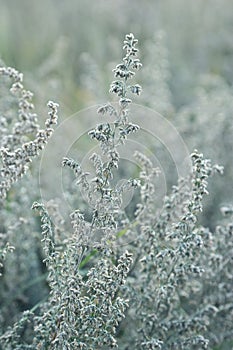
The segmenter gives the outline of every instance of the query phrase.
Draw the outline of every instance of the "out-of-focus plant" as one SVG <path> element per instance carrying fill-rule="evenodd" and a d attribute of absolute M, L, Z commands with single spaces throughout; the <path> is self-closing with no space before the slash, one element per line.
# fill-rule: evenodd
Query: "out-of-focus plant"
<path fill-rule="evenodd" d="M 167 117 L 171 115 L 173 111 L 171 91 L 170 92 L 169 81 L 171 77 L 170 68 L 170 61 L 168 57 L 168 51 L 166 43 L 166 37 L 164 31 L 158 31 L 152 40 L 150 39 L 145 45 L 145 57 L 144 62 L 145 66 L 142 79 L 143 81 L 143 86 L 147 87 L 143 95 L 142 99 L 143 103 L 158 112 Z"/>
<path fill-rule="evenodd" d="M 221 179 L 216 179 L 211 188 L 210 198 L 205 204 L 205 214 L 203 217 L 203 223 L 213 229 L 220 218 L 219 211 L 219 203 L 227 203 L 232 201 L 233 192 L 231 186 L 229 186 L 232 181 L 233 167 L 232 157 L 233 145 L 232 141 L 233 135 L 232 113 L 233 107 L 233 95 L 232 88 L 220 77 L 216 75 L 210 74 L 201 77 L 193 102 L 188 106 L 183 107 L 175 116 L 176 124 L 187 144 L 191 149 L 196 147 L 201 150 L 210 158 L 215 160 L 224 166 L 224 174 L 226 186 L 223 186 Z"/>

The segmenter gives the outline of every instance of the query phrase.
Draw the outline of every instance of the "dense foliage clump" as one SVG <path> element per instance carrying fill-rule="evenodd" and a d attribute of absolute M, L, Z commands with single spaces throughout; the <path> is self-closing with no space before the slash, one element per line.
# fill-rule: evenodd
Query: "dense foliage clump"
<path fill-rule="evenodd" d="M 22 86 L 22 75 L 15 70 L 4 66 L 0 67 L 0 75 L 7 87 L 8 78 L 13 79 L 10 96 L 1 99 L 0 131 L 1 135 L 1 223 L 0 248 L 1 288 L 0 349 L 5 350 L 22 349 L 108 349 L 112 348 L 127 349 L 231 349 L 233 342 L 233 283 L 232 279 L 233 259 L 233 208 L 226 205 L 222 207 L 223 220 L 212 231 L 200 223 L 200 214 L 204 211 L 203 200 L 208 194 L 208 181 L 216 173 L 223 174 L 223 167 L 213 164 L 195 149 L 190 155 L 191 169 L 186 178 L 181 178 L 164 197 L 159 210 L 156 195 L 156 187 L 159 171 L 147 155 L 137 151 L 134 155 L 137 166 L 136 176 L 131 176 L 120 185 L 114 182 L 121 162 L 120 149 L 127 146 L 128 138 L 140 132 L 140 126 L 134 123 L 131 109 L 133 96 L 139 96 L 142 90 L 141 86 L 133 81 L 136 72 L 142 65 L 138 56 L 137 40 L 131 32 L 125 38 L 123 47 L 125 55 L 121 63 L 113 70 L 115 79 L 110 86 L 110 92 L 116 95 L 117 103 L 106 103 L 97 109 L 99 114 L 110 119 L 97 125 L 89 131 L 89 137 L 100 147 L 90 158 L 94 174 L 88 173 L 77 160 L 69 157 L 64 158 L 61 165 L 72 170 L 78 186 L 86 194 L 87 211 L 75 207 L 70 215 L 70 222 L 60 214 L 56 201 L 43 202 L 36 190 L 31 164 L 48 141 L 53 131 L 52 126 L 57 123 L 57 104 L 49 102 L 49 117 L 45 123 L 45 129 L 40 130 L 36 114 L 32 113 L 31 93 Z M 135 191 L 131 212 L 123 206 L 124 194 L 131 190 Z M 41 234 L 36 217 L 23 210 L 30 205 L 40 217 Z M 168 104 L 171 111 L 168 92 L 165 101 L 161 106 L 161 112 Z M 18 112 L 14 115 L 16 100 Z M 165 82 L 162 87 L 167 91 Z"/>

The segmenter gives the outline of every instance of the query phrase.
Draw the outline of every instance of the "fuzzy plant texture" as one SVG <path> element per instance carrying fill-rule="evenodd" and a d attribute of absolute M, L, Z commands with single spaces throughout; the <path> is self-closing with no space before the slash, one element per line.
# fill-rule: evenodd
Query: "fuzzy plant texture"
<path fill-rule="evenodd" d="M 118 348 L 122 350 L 140 349 L 183 350 L 195 349 L 230 350 L 233 346 L 233 207 L 224 205 L 221 209 L 223 219 L 213 230 L 200 224 L 199 217 L 203 209 L 203 199 L 208 193 L 208 179 L 216 173 L 223 173 L 223 167 L 213 164 L 195 149 L 190 156 L 192 165 L 190 174 L 185 178 L 180 178 L 164 198 L 159 210 L 156 201 L 156 183 L 159 172 L 147 156 L 137 151 L 134 158 L 138 168 L 137 177 L 130 177 L 119 185 L 114 182 L 121 160 L 120 149 L 127 146 L 128 136 L 140 132 L 140 127 L 133 123 L 133 116 L 130 111 L 133 96 L 141 95 L 141 85 L 134 83 L 135 72 L 142 66 L 138 57 L 137 40 L 131 32 L 125 37 L 123 48 L 125 54 L 120 64 L 113 70 L 115 78 L 110 87 L 110 92 L 117 96 L 118 105 L 109 102 L 99 107 L 97 113 L 109 118 L 108 122 L 100 123 L 88 133 L 90 137 L 99 147 L 99 151 L 90 156 L 93 172 L 89 173 L 74 159 L 65 157 L 61 165 L 71 170 L 78 186 L 86 196 L 87 210 L 73 209 L 70 215 L 70 222 L 62 216 L 55 201 L 42 203 L 34 190 L 33 168 L 29 167 L 47 142 L 53 131 L 52 126 L 57 123 L 57 104 L 49 101 L 49 117 L 45 123 L 45 129 L 40 130 L 36 115 L 33 111 L 32 94 L 23 87 L 21 74 L 12 68 L 0 67 L 0 76 L 2 80 L 0 120 L 1 145 L 0 202 L 1 208 L 0 261 L 1 275 L 0 350 L 48 349 L 55 350 L 86 350 Z M 124 194 L 132 190 L 136 192 L 133 217 L 128 213 L 123 204 Z M 38 217 L 21 213 L 22 205 L 28 205 L 36 198 L 31 208 L 40 215 L 41 233 L 38 228 Z M 10 78 L 13 82 L 10 95 L 6 93 Z"/>

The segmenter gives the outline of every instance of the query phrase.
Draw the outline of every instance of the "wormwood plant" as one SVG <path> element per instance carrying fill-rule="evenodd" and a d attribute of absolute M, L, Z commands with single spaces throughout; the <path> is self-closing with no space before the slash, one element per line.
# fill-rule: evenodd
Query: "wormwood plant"
<path fill-rule="evenodd" d="M 49 112 L 49 117 L 46 121 L 45 126 L 45 130 L 40 130 L 39 125 L 37 122 L 37 115 L 33 112 L 34 106 L 31 102 L 32 96 L 33 96 L 31 92 L 24 89 L 23 82 L 23 75 L 16 70 L 10 67 L 0 67 L 0 76 L 9 77 L 13 82 L 12 86 L 10 89 L 11 93 L 17 97 L 18 103 L 18 110 L 17 117 L 12 116 L 8 117 L 1 116 L 1 169 L 0 194 L 0 198 L 6 198 L 7 193 L 14 183 L 24 175 L 28 169 L 30 163 L 34 157 L 38 156 L 40 150 L 42 150 L 47 142 L 53 131 L 52 126 L 57 123 L 57 105 L 53 101 L 48 102 Z M 33 141 L 29 139 L 33 137 Z M 26 143 L 25 138 L 28 139 Z"/>
<path fill-rule="evenodd" d="M 32 160 L 37 157 L 49 139 L 53 131 L 53 126 L 57 121 L 57 104 L 50 101 L 48 104 L 49 110 L 49 116 L 45 123 L 45 129 L 41 129 L 39 125 L 32 101 L 32 93 L 24 88 L 23 83 L 23 75 L 13 68 L 1 64 L 0 71 L 0 136 L 0 225 L 0 230 L 1 234 L 0 245 L 0 260 L 2 277 L 0 286 L 1 294 L 1 325 L 4 328 L 20 309 L 21 302 L 27 304 L 27 299 L 20 290 L 23 284 L 27 284 L 28 276 L 36 265 L 35 260 L 35 255 L 36 247 L 31 249 L 30 257 L 33 260 L 28 259 L 27 249 L 34 240 L 32 233 L 32 218 L 25 217 L 26 206 L 29 206 L 35 192 L 35 181 L 30 179 L 30 175 Z M 16 254 L 7 254 L 16 249 Z M 31 236 L 31 242 L 26 238 Z M 6 265 L 2 262 L 7 259 Z"/>
<path fill-rule="evenodd" d="M 223 207 L 222 212 L 231 220 L 219 225 L 213 233 L 198 223 L 198 215 L 203 210 L 202 199 L 207 193 L 208 178 L 217 172 L 222 173 L 222 168 L 212 164 L 196 151 L 191 154 L 192 170 L 187 178 L 179 180 L 178 185 L 173 187 L 171 193 L 165 197 L 160 211 L 156 212 L 157 203 L 155 203 L 157 170 L 146 156 L 139 152 L 135 152 L 135 159 L 140 168 L 138 179 L 130 178 L 120 186 L 114 185 L 114 178 L 120 163 L 120 146 L 127 144 L 127 136 L 139 130 L 139 126 L 132 123 L 130 113 L 131 95 L 140 95 L 141 86 L 130 82 L 141 65 L 138 55 L 137 42 L 133 34 L 127 34 L 124 43 L 125 56 L 114 70 L 115 79 L 110 86 L 110 91 L 118 96 L 118 108 L 109 102 L 98 109 L 98 113 L 109 117 L 109 121 L 98 124 L 88 135 L 99 145 L 100 153 L 93 153 L 89 160 L 93 163 L 94 176 L 86 172 L 76 160 L 64 157 L 62 165 L 73 170 L 78 185 L 86 195 L 91 212 L 91 219 L 77 208 L 70 215 L 73 232 L 59 223 L 56 217 L 52 216 L 44 203 L 34 202 L 32 208 L 39 213 L 41 220 L 42 240 L 49 292 L 48 298 L 23 313 L 15 323 L 6 329 L 2 327 L 0 337 L 0 348 L 4 350 L 19 349 L 89 349 L 108 349 L 116 347 L 120 349 L 232 349 L 233 333 L 232 251 L 232 207 Z M 3 149 L 3 181 L 12 177 L 4 169 L 14 172 L 16 179 L 26 171 L 25 165 L 34 157 L 50 135 L 50 127 L 56 120 L 57 106 L 50 102 L 51 113 L 45 131 L 37 131 L 36 137 L 25 145 L 20 138 L 18 148 Z M 122 205 L 124 192 L 133 188 L 138 191 L 134 220 L 130 219 Z M 35 123 L 35 118 L 26 110 L 25 127 Z M 1 258 L 5 258 L 7 251 L 12 249 L 9 243 L 1 248 Z M 3 191 L 4 197 L 13 183 L 9 180 Z M 16 156 L 19 152 L 21 156 L 19 163 Z"/>

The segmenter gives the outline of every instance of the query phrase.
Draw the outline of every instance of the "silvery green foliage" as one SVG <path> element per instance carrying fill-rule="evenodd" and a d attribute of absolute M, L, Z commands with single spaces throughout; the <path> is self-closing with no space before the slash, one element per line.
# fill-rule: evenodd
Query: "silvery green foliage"
<path fill-rule="evenodd" d="M 11 246 L 7 240 L 7 235 L 1 234 L 0 237 L 0 269 L 2 269 L 3 267 L 3 261 L 5 260 L 6 256 L 9 252 L 13 252 L 14 248 L 15 247 Z M 1 270 L 0 271 L 0 276 L 2 275 Z"/>
<path fill-rule="evenodd" d="M 115 76 L 118 80 L 113 81 L 110 87 L 110 92 L 115 93 L 119 98 L 119 106 L 118 110 L 110 103 L 105 104 L 98 109 L 98 113 L 115 118 L 112 123 L 108 122 L 97 125 L 94 129 L 89 132 L 90 137 L 99 142 L 102 155 L 94 153 L 90 158 L 93 164 L 95 171 L 95 176 L 90 179 L 89 173 L 84 172 L 79 164 L 72 159 L 66 158 L 63 161 L 63 166 L 68 166 L 73 170 L 77 179 L 77 183 L 86 195 L 89 203 L 93 209 L 91 224 L 84 221 L 86 235 L 87 245 L 91 242 L 94 248 L 107 247 L 109 241 L 110 247 L 116 238 L 116 234 L 119 229 L 119 223 L 124 228 L 119 221 L 119 214 L 121 210 L 122 202 L 122 193 L 132 187 L 138 187 L 138 181 L 130 178 L 125 184 L 118 188 L 111 186 L 114 169 L 118 169 L 119 155 L 118 149 L 120 145 L 124 144 L 129 134 L 137 132 L 140 127 L 129 121 L 129 107 L 131 100 L 127 95 L 132 94 L 140 95 L 141 87 L 137 84 L 129 84 L 129 80 L 133 77 L 135 73 L 141 66 L 140 60 L 136 57 L 138 49 L 136 47 L 137 41 L 132 34 L 128 34 L 125 39 L 123 48 L 126 52 L 123 62 L 117 65 L 113 71 Z M 93 239 L 99 232 L 102 236 L 100 241 L 95 242 Z M 124 220 L 124 224 L 128 222 L 126 214 L 122 213 Z"/>
<path fill-rule="evenodd" d="M 201 281 L 195 302 L 197 304 L 201 304 L 206 305 L 206 311 L 213 316 L 209 319 L 208 330 L 208 336 L 212 346 L 215 346 L 220 349 L 228 349 L 232 348 L 233 330 L 233 294 L 232 283 L 233 255 L 233 216 L 232 205 L 227 206 L 221 207 L 221 211 L 224 218 L 223 222 L 216 226 L 215 232 L 211 233 L 207 229 L 205 233 L 206 239 L 202 260 L 206 271 Z"/>
<path fill-rule="evenodd" d="M 0 198 L 5 199 L 7 195 L 7 193 L 15 182 L 17 181 L 26 173 L 33 158 L 37 156 L 44 147 L 53 132 L 52 126 L 57 123 L 57 104 L 51 101 L 48 102 L 49 112 L 49 118 L 45 121 L 45 130 L 40 130 L 37 121 L 37 115 L 33 112 L 34 106 L 31 101 L 33 94 L 29 91 L 25 90 L 23 84 L 23 75 L 13 68 L 9 67 L 0 67 L 0 76 L 9 77 L 13 82 L 10 92 L 16 97 L 18 104 L 18 112 L 15 120 L 7 120 L 7 117 L 1 115 L 1 124 L 2 126 L 0 130 L 1 134 L 1 167 L 0 172 L 1 176 L 0 181 Z M 30 136 L 34 138 L 30 141 Z"/>
<path fill-rule="evenodd" d="M 218 225 L 213 233 L 199 223 L 199 216 L 203 209 L 203 199 L 208 193 L 208 180 L 215 173 L 222 173 L 222 167 L 214 165 L 195 150 L 191 155 L 192 169 L 190 176 L 179 180 L 178 185 L 173 187 L 171 193 L 165 196 L 161 210 L 156 211 L 156 179 L 158 171 L 147 157 L 139 152 L 134 153 L 140 168 L 138 179 L 130 179 L 120 187 L 114 186 L 114 175 L 120 163 L 119 146 L 127 142 L 127 136 L 140 128 L 129 120 L 131 100 L 129 94 L 140 94 L 140 85 L 128 83 L 141 64 L 137 56 L 136 39 L 131 33 L 125 37 L 124 48 L 127 54 L 114 71 L 116 79 L 109 90 L 119 96 L 119 107 L 115 108 L 110 102 L 102 106 L 97 110 L 114 122 L 103 122 L 88 133 L 100 147 L 100 151 L 90 157 L 95 172 L 94 176 L 88 173 L 73 159 L 65 158 L 62 164 L 73 170 L 78 184 L 86 195 L 92 211 L 91 220 L 86 219 L 86 213 L 76 208 L 70 215 L 72 233 L 61 218 L 54 202 L 44 204 L 34 201 L 33 208 L 41 217 L 43 260 L 46 268 L 49 295 L 20 316 L 7 328 L 1 326 L 0 339 L 0 350 L 22 349 L 109 349 L 115 347 L 122 349 L 157 349 L 168 350 L 231 349 L 233 340 L 232 267 L 233 257 L 232 236 L 232 206 L 226 204 L 220 209 L 226 220 Z M 132 187 L 137 187 L 140 195 L 133 220 L 129 219 L 121 206 L 123 192 Z M 2 261 L 12 246 L 3 243 L 1 255 Z M 19 221 L 13 229 L 17 232 L 23 220 Z M 52 106 L 51 117 L 55 111 Z M 3 237 L 9 241 L 8 234 Z"/>
<path fill-rule="evenodd" d="M 33 284 L 30 292 L 26 285 L 31 285 L 31 277 L 33 273 L 33 279 L 41 278 L 38 274 L 40 273 L 39 266 L 37 259 L 36 235 L 32 232 L 34 225 L 32 218 L 28 217 L 27 209 L 29 209 L 33 197 L 37 196 L 37 186 L 36 179 L 30 178 L 29 163 L 37 156 L 48 140 L 53 130 L 51 127 L 56 123 L 57 105 L 49 101 L 49 117 L 46 122 L 46 129 L 41 131 L 37 119 L 32 102 L 32 93 L 24 89 L 23 82 L 23 75 L 15 69 L 10 67 L 6 67 L 1 63 L 0 73 L 1 83 L 0 132 L 1 136 L 0 141 L 1 152 L 0 169 L 0 192 L 1 222 L 0 226 L 1 238 L 1 264 L 4 258 L 4 265 L 1 269 L 3 273 L 1 280 L 1 325 L 3 328 L 9 324 L 9 320 L 13 321 L 16 314 L 22 310 L 22 306 L 28 308 L 36 301 L 39 296 L 44 295 L 44 291 L 37 287 L 38 295 L 29 295 L 34 289 Z M 6 254 L 12 252 L 13 248 L 15 249 L 15 254 Z"/>
<path fill-rule="evenodd" d="M 6 350 L 10 350 L 14 349 L 21 350 L 32 350 L 34 349 L 33 345 L 22 341 L 22 331 L 23 333 L 28 326 L 29 330 L 31 327 L 31 322 L 33 322 L 33 318 L 34 316 L 33 312 L 32 312 L 28 310 L 28 311 L 23 312 L 19 321 L 14 324 L 13 327 L 9 327 L 8 329 L 0 338 L 1 339 L 0 348 Z"/>
<path fill-rule="evenodd" d="M 62 164 L 70 167 L 76 175 L 78 184 L 87 192 L 90 204 L 94 206 L 92 220 L 89 224 L 80 211 L 76 210 L 70 215 L 74 233 L 70 235 L 63 235 L 63 239 L 57 239 L 55 234 L 56 228 L 45 207 L 37 202 L 33 203 L 33 209 L 38 210 L 41 217 L 45 261 L 48 271 L 48 281 L 50 288 L 50 297 L 41 307 L 40 314 L 34 318 L 34 339 L 33 344 L 35 348 L 70 349 L 95 349 L 101 347 L 117 347 L 117 342 L 114 335 L 128 305 L 127 300 L 121 297 L 121 286 L 124 284 L 132 263 L 132 254 L 126 251 L 117 257 L 112 248 L 118 226 L 117 216 L 120 211 L 122 192 L 132 186 L 137 186 L 137 181 L 129 180 L 125 185 L 118 189 L 110 187 L 110 181 L 113 177 L 112 170 L 118 167 L 119 155 L 116 148 L 126 141 L 127 135 L 138 130 L 138 126 L 128 121 L 128 106 L 132 101 L 127 97 L 128 92 L 139 94 L 141 89 L 139 85 L 128 85 L 128 79 L 134 75 L 133 70 L 140 68 L 140 63 L 136 56 L 137 50 L 135 46 L 137 41 L 132 34 L 126 36 L 124 44 L 126 55 L 122 64 L 117 66 L 114 71 L 116 77 L 120 76 L 122 80 L 114 81 L 110 89 L 120 97 L 118 112 L 109 104 L 99 108 L 99 113 L 114 115 L 116 119 L 112 125 L 108 123 L 99 125 L 90 132 L 90 136 L 99 141 L 103 154 L 108 160 L 105 164 L 101 157 L 96 154 L 92 155 L 91 159 L 96 170 L 96 175 L 90 182 L 87 177 L 88 176 L 74 160 L 65 158 Z M 93 250 L 99 254 L 97 263 L 82 276 L 80 269 L 82 261 L 89 258 L 88 254 L 93 254 Z M 94 242 L 92 238 L 93 231 L 102 231 L 101 241 Z M 6 333 L 1 338 L 5 345 L 9 339 Z M 16 323 L 12 331 L 16 338 L 18 327 Z M 122 86 L 119 92 L 118 86 Z M 93 193 L 97 195 L 93 199 Z"/>
<path fill-rule="evenodd" d="M 34 330 L 35 334 L 34 343 L 35 348 L 56 349 L 95 349 L 103 346 L 116 347 L 117 343 L 114 334 L 119 323 L 124 316 L 124 311 L 128 306 L 127 301 L 122 298 L 119 294 L 120 288 L 124 284 L 132 262 L 132 255 L 127 251 L 113 264 L 110 258 L 106 255 L 101 256 L 95 266 L 89 270 L 85 277 L 81 275 L 80 268 L 80 259 L 83 253 L 84 246 L 76 232 L 65 240 L 66 248 L 60 252 L 57 246 L 57 242 L 54 241 L 54 231 L 53 224 L 45 208 L 40 203 L 34 203 L 33 208 L 39 210 L 42 222 L 42 230 L 45 254 L 45 261 L 49 272 L 48 281 L 51 289 L 49 299 L 42 307 L 42 315 L 34 318 L 35 327 Z M 75 218 L 72 214 L 72 220 L 75 225 L 80 231 L 83 229 L 81 225 L 82 220 Z"/>
<path fill-rule="evenodd" d="M 191 177 L 180 181 L 178 186 L 174 186 L 172 194 L 164 199 L 164 205 L 158 216 L 153 219 L 150 215 L 148 226 L 142 226 L 148 220 L 148 216 L 141 219 L 140 238 L 137 242 L 137 260 L 141 262 L 131 270 L 131 278 L 128 282 L 126 293 L 134 306 L 128 314 L 127 322 L 131 324 L 129 331 L 131 335 L 127 334 L 121 340 L 121 347 L 125 349 L 131 348 L 144 349 L 211 349 L 215 346 L 231 346 L 233 337 L 232 290 L 232 277 L 230 271 L 232 271 L 232 222 L 219 226 L 213 235 L 208 229 L 198 224 L 198 213 L 202 211 L 202 197 L 207 194 L 207 181 L 209 176 L 216 172 L 222 174 L 222 167 L 212 166 L 209 160 L 205 160 L 202 155 L 195 151 L 192 155 L 193 168 Z M 222 212 L 227 216 L 232 216 L 232 206 L 222 207 Z M 220 326 L 216 332 L 216 324 Z M 128 342 L 129 337 L 132 341 Z"/>
<path fill-rule="evenodd" d="M 37 303 L 44 298 L 47 293 L 44 271 L 41 267 L 39 243 L 40 238 L 39 233 L 36 233 L 37 228 L 32 217 L 26 217 L 31 214 L 25 209 L 24 205 L 29 205 L 27 195 L 25 195 L 26 199 L 9 207 L 15 210 L 11 215 L 7 214 L 7 210 L 1 210 L 1 243 L 7 244 L 14 247 L 14 252 L 7 254 L 3 263 L 2 273 L 0 286 L 1 302 L 1 308 L 0 329 L 4 329 L 16 321 L 23 310 L 31 309 Z M 25 185 L 23 180 L 21 186 Z M 29 182 L 31 186 L 34 183 Z"/>
<path fill-rule="evenodd" d="M 193 173 L 191 178 L 180 182 L 179 186 L 174 188 L 170 197 L 165 198 L 164 206 L 156 220 L 151 217 L 149 226 L 144 225 L 145 219 L 141 220 L 142 224 L 140 228 L 141 235 L 138 241 L 138 250 L 140 254 L 141 269 L 138 265 L 138 272 L 137 285 L 132 285 L 132 297 L 136 304 L 132 319 L 136 324 L 138 334 L 135 344 L 136 348 L 143 349 L 207 349 L 208 339 L 202 336 L 205 329 L 205 319 L 200 316 L 202 311 L 197 309 L 191 314 L 182 312 L 181 299 L 186 292 L 189 298 L 192 292 L 189 286 L 195 286 L 194 281 L 202 275 L 204 271 L 203 266 L 199 264 L 203 243 L 202 230 L 197 227 L 197 215 L 202 209 L 202 198 L 207 192 L 207 179 L 213 170 L 209 161 L 204 160 L 202 156 L 195 151 L 192 155 L 193 167 Z M 193 189 L 188 193 L 190 179 Z"/>

